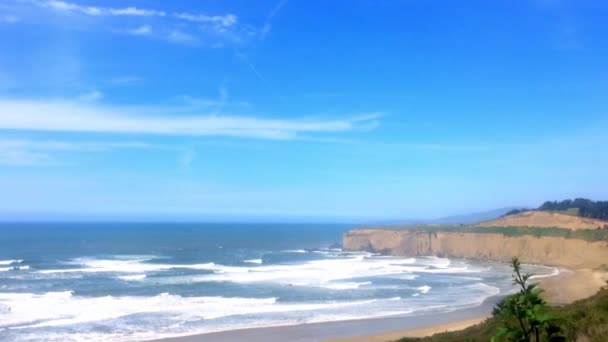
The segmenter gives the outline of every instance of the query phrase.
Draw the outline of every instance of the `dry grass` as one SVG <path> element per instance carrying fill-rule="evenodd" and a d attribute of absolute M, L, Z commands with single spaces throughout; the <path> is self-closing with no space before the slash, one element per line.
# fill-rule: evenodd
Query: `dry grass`
<path fill-rule="evenodd" d="M 530 211 L 503 217 L 493 220 L 479 223 L 477 226 L 490 227 L 507 227 L 511 226 L 524 227 L 554 227 L 574 230 L 581 229 L 595 229 L 608 227 L 608 221 L 597 220 L 553 212 L 537 211 Z"/>

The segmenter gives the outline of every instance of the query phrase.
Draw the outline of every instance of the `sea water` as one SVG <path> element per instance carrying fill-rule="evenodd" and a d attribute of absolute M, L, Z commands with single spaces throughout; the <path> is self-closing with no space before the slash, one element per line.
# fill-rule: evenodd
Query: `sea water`
<path fill-rule="evenodd" d="M 51 224 L 0 224 L 0 341 L 133 341 L 254 327 L 262 327 L 450 311 L 477 306 L 489 297 L 514 291 L 508 263 L 478 262 L 432 257 L 391 257 L 371 253 L 342 251 L 337 245 L 350 226 L 325 224 L 126 224 L 55 223 Z M 540 266 L 526 266 L 539 276 L 553 274 L 556 270 Z"/>

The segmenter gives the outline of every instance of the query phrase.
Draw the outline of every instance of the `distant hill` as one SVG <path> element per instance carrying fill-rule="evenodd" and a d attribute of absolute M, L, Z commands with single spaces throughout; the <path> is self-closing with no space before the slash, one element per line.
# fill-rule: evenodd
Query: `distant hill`
<path fill-rule="evenodd" d="M 477 223 L 481 221 L 486 221 L 498 218 L 515 209 L 515 207 L 506 207 L 508 208 L 503 208 L 486 211 L 460 215 L 449 216 L 437 219 L 431 220 L 424 223 L 437 224 L 472 224 Z"/>
<path fill-rule="evenodd" d="M 527 211 L 501 217 L 493 220 L 480 222 L 476 226 L 485 227 L 553 227 L 570 229 L 574 230 L 579 229 L 591 229 L 604 228 L 608 227 L 608 221 L 599 220 L 575 216 L 569 214 L 534 210 L 536 211 Z"/>
<path fill-rule="evenodd" d="M 577 198 L 573 200 L 569 199 L 558 201 L 546 201 L 539 207 L 535 209 L 514 209 L 506 213 L 505 216 L 512 215 L 531 210 L 550 212 L 601 220 L 608 220 L 608 201 L 595 201 L 583 198 Z"/>

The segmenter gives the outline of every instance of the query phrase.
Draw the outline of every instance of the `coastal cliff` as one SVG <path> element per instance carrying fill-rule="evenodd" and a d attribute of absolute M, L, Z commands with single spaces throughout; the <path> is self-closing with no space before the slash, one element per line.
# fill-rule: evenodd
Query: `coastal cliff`
<path fill-rule="evenodd" d="M 434 256 L 502 261 L 510 261 L 512 257 L 517 256 L 522 262 L 574 268 L 595 268 L 608 263 L 608 241 L 589 241 L 559 237 L 538 237 L 530 235 L 511 236 L 495 233 L 428 232 L 402 229 L 356 229 L 345 234 L 343 238 L 343 249 L 348 250 L 362 250 L 400 256 Z"/>

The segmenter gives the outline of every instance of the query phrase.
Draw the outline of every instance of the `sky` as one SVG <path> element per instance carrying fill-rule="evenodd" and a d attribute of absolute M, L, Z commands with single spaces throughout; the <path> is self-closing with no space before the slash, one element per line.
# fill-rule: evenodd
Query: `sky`
<path fill-rule="evenodd" d="M 576 197 L 608 200 L 606 177 L 608 165 L 608 2 L 579 0 L 465 1 L 381 0 L 245 0 L 167 1 L 3 0 L 0 7 L 0 219 L 9 220 L 236 220 L 353 221 L 431 218 L 515 206 L 536 206 L 544 201 Z"/>

